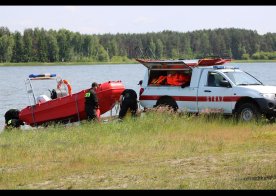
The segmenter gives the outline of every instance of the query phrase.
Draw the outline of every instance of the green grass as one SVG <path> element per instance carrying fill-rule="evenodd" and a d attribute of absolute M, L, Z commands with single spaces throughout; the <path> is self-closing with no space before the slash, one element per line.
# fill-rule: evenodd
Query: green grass
<path fill-rule="evenodd" d="M 5 131 L 0 134 L 0 189 L 275 189 L 276 185 L 276 124 L 258 123 L 236 123 L 231 120 L 220 117 L 200 117 L 151 112 L 144 114 L 139 118 L 133 119 L 128 117 L 122 122 L 113 121 L 99 124 L 83 123 L 79 126 L 66 126 L 62 125 L 28 130 L 17 130 Z"/>

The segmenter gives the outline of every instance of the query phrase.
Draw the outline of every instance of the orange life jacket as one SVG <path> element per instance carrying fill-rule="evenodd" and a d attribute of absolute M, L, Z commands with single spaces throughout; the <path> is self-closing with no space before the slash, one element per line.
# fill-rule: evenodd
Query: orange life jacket
<path fill-rule="evenodd" d="M 183 73 L 177 73 L 173 74 L 169 74 L 167 77 L 167 83 L 171 85 L 178 86 L 180 86 L 185 83 L 189 81 L 190 81 L 191 77 L 192 76 L 181 74 Z"/>

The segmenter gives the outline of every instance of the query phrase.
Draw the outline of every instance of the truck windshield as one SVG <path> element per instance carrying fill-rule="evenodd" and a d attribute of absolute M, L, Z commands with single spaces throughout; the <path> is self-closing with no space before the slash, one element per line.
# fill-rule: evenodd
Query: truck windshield
<path fill-rule="evenodd" d="M 230 79 L 231 81 L 237 85 L 262 85 L 262 83 L 258 80 L 249 74 L 245 72 L 242 72 L 238 71 L 236 72 L 224 72 Z"/>

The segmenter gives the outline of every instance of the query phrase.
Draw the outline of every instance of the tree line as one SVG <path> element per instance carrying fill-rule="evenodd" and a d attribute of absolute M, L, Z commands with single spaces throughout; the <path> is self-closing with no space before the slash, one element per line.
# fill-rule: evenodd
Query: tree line
<path fill-rule="evenodd" d="M 208 30 L 200 30 L 189 32 L 164 31 L 155 33 L 147 33 L 125 34 L 121 33 L 113 34 L 82 34 L 64 29 L 57 30 L 46 30 L 43 28 L 25 29 L 22 34 L 18 31 L 12 32 L 6 27 L 0 27 L 0 63 L 42 62 L 114 62 L 118 61 L 120 62 L 139 57 L 162 59 L 187 59 L 200 58 L 212 56 L 227 56 L 236 59 L 276 59 L 276 33 L 268 33 L 264 35 L 259 35 L 256 31 L 250 30 L 231 28 Z"/>

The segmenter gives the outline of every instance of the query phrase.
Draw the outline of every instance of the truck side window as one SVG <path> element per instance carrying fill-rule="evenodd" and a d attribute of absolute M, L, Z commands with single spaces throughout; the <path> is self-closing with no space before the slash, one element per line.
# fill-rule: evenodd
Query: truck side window
<path fill-rule="evenodd" d="M 215 73 L 211 72 L 209 72 L 208 75 L 208 81 L 207 79 L 208 83 L 207 81 L 207 86 L 213 86 L 211 87 L 216 86 L 215 81 Z"/>
<path fill-rule="evenodd" d="M 220 87 L 220 81 L 225 80 L 226 80 L 225 78 L 218 73 L 214 72 L 208 72 L 208 74 L 207 85 L 213 87 Z"/>

